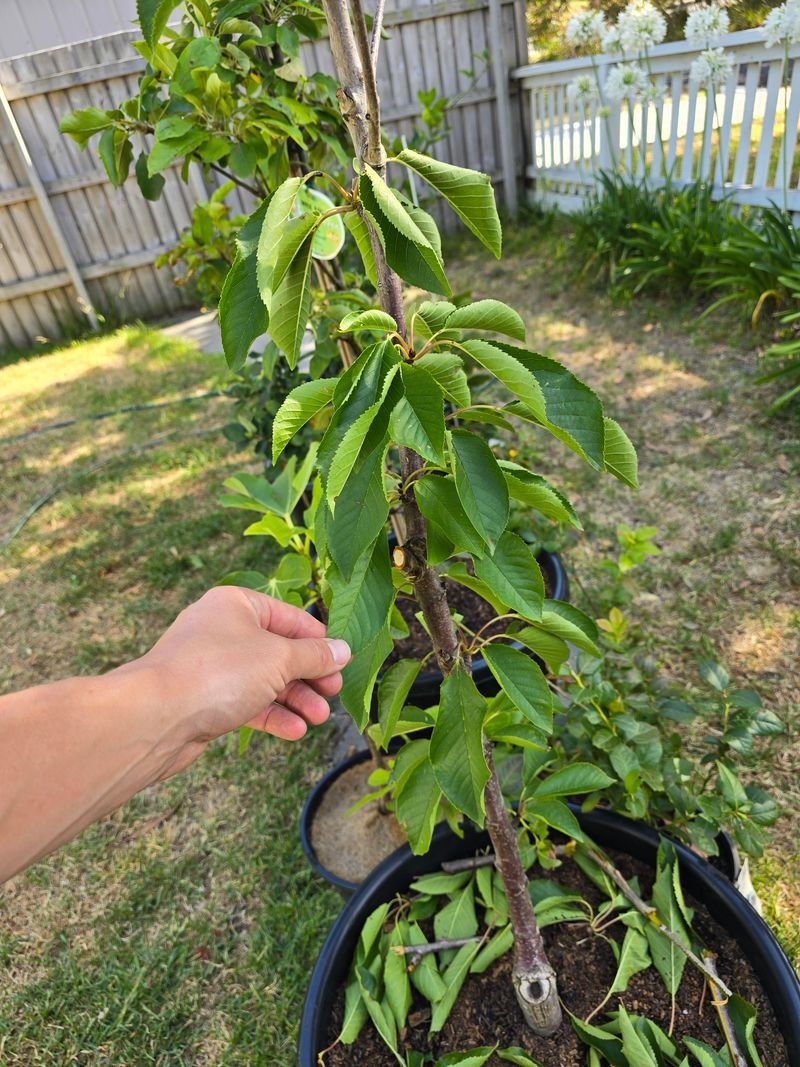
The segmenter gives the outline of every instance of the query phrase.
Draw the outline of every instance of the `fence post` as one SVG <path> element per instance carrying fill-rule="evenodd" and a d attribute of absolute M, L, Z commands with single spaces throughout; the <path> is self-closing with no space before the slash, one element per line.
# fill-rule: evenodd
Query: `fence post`
<path fill-rule="evenodd" d="M 4 113 L 27 174 L 30 184 L 46 222 L 61 255 L 67 272 L 77 293 L 81 309 L 86 316 L 93 330 L 99 331 L 99 322 L 86 286 L 79 269 L 34 163 L 1 82 L 0 84 L 0 108 Z"/>
<path fill-rule="evenodd" d="M 518 203 L 517 192 L 517 182 L 509 86 L 509 66 L 506 61 L 502 20 L 502 0 L 489 0 L 489 33 L 496 101 L 496 108 L 503 180 L 504 201 L 510 215 L 516 215 Z"/>

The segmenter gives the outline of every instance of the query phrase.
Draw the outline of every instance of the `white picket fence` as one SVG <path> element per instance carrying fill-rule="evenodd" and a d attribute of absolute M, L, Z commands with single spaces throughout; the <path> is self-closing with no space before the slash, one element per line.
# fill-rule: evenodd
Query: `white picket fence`
<path fill-rule="evenodd" d="M 607 114 L 597 105 L 569 101 L 567 87 L 578 74 L 597 75 L 601 84 L 620 56 L 599 55 L 568 60 L 523 66 L 512 73 L 525 90 L 531 158 L 526 168 L 531 200 L 568 211 L 579 210 L 596 188 L 599 171 L 620 170 L 658 185 L 668 175 L 674 183 L 688 183 L 699 178 L 713 180 L 715 197 L 730 196 L 736 203 L 786 206 L 800 222 L 797 145 L 800 96 L 800 45 L 790 45 L 788 70 L 783 45 L 768 48 L 759 30 L 728 34 L 717 42 L 733 55 L 735 62 L 729 81 L 714 94 L 689 79 L 690 64 L 702 49 L 680 41 L 653 47 L 645 64 L 664 95 L 660 103 L 607 104 Z"/>

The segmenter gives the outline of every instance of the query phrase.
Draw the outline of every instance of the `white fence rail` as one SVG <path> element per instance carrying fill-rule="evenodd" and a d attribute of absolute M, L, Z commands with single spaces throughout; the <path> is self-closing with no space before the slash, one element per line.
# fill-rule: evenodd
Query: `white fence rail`
<path fill-rule="evenodd" d="M 596 187 L 600 170 L 618 170 L 658 184 L 667 178 L 684 185 L 699 178 L 713 181 L 715 196 L 729 195 L 737 203 L 764 205 L 775 203 L 800 217 L 799 161 L 797 151 L 800 98 L 800 45 L 790 45 L 788 66 L 783 43 L 769 48 L 758 30 L 728 34 L 717 42 L 732 54 L 734 64 L 729 80 L 714 93 L 689 79 L 690 65 L 702 49 L 680 41 L 653 47 L 645 64 L 663 97 L 656 103 L 596 103 L 586 104 L 569 99 L 568 86 L 577 75 L 588 74 L 602 85 L 611 67 L 623 57 L 606 55 L 524 66 L 512 73 L 526 91 L 530 158 L 526 171 L 532 200 L 569 211 L 580 209 Z"/>

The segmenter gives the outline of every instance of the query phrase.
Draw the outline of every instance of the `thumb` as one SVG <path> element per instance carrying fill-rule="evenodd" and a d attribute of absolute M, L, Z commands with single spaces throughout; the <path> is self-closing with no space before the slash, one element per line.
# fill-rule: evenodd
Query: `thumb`
<path fill-rule="evenodd" d="M 351 660 L 351 652 L 347 643 L 341 639 L 319 638 L 300 638 L 289 640 L 289 668 L 293 679 L 317 679 L 338 673 Z"/>

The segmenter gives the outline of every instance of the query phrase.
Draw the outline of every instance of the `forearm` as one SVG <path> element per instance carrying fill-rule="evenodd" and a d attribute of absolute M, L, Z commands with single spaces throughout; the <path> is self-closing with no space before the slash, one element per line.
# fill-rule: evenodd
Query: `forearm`
<path fill-rule="evenodd" d="M 73 678 L 0 698 L 0 883 L 71 838 L 91 822 L 114 810 L 137 792 L 187 765 L 205 746 L 193 740 L 188 726 L 175 715 L 174 703 L 165 696 L 156 673 L 135 664 L 96 678 Z"/>

